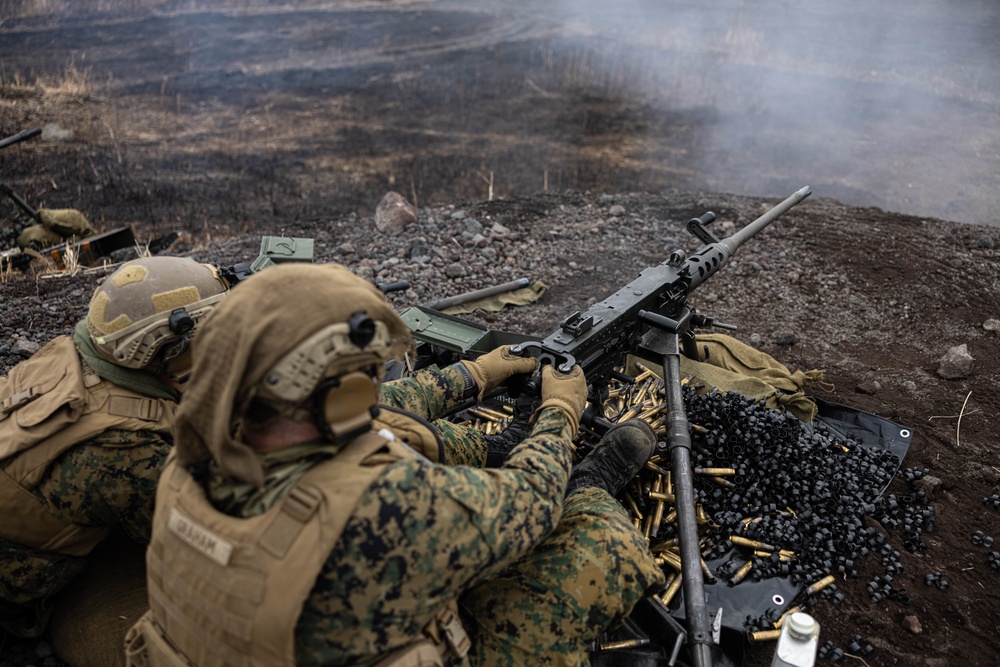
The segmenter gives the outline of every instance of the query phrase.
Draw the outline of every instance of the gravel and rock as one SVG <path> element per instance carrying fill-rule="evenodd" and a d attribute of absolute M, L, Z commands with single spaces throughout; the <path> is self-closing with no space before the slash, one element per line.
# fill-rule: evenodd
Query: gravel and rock
<path fill-rule="evenodd" d="M 915 434 L 903 468 L 928 469 L 920 482 L 938 517 L 922 551 L 906 552 L 900 534 L 889 535 L 902 567 L 894 585 L 909 590 L 909 604 L 891 600 L 872 601 L 864 585 L 882 572 L 877 559 L 858 565 L 859 577 L 838 580 L 844 603 L 814 608 L 826 638 L 845 648 L 857 632 L 870 638 L 876 649 L 868 664 L 923 664 L 928 659 L 946 659 L 948 664 L 986 665 L 983 656 L 997 655 L 1000 602 L 985 548 L 969 544 L 975 529 L 1000 536 L 1000 513 L 982 502 L 1000 491 L 997 434 L 1000 430 L 1000 343 L 994 322 L 1000 315 L 1000 260 L 995 249 L 982 241 L 993 229 L 847 207 L 829 198 L 808 199 L 745 244 L 723 270 L 702 286 L 690 300 L 700 311 L 740 327 L 734 335 L 794 369 L 823 369 L 826 380 L 812 390 L 819 397 L 876 414 L 912 429 Z M 643 267 L 662 261 L 675 249 L 693 250 L 700 245 L 683 228 L 687 220 L 710 209 L 718 214 L 715 233 L 726 236 L 755 218 L 777 201 L 725 194 L 691 193 L 599 195 L 566 191 L 424 209 L 398 233 L 378 232 L 374 211 L 297 222 L 282 229 L 285 236 L 315 238 L 315 262 L 342 262 L 373 283 L 409 280 L 411 289 L 389 295 L 399 308 L 521 278 L 542 281 L 548 288 L 537 303 L 496 313 L 477 312 L 467 317 L 491 328 L 541 335 L 551 332 L 564 317 L 597 301 L 633 279 Z M 0 372 L 4 373 L 55 335 L 68 333 L 85 312 L 88 296 L 104 272 L 86 271 L 73 276 L 11 275 L 0 287 Z M 261 244 L 256 233 L 197 244 L 186 251 L 197 260 L 225 265 L 255 259 Z M 925 575 L 937 572 L 950 583 L 948 590 L 923 585 Z M 767 649 L 750 650 L 749 665 L 768 664 Z M 904 494 L 910 487 L 898 479 L 890 491 Z"/>

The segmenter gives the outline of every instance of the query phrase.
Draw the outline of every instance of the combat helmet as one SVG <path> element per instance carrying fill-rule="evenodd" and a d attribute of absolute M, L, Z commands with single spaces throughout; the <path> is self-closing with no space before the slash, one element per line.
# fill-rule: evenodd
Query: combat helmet
<path fill-rule="evenodd" d="M 330 293 L 327 299 L 316 304 L 324 310 L 324 315 L 310 323 L 311 334 L 283 350 L 283 354 L 271 364 L 250 392 L 258 402 L 263 402 L 285 416 L 297 420 L 313 419 L 330 440 L 347 439 L 368 428 L 377 409 L 379 382 L 393 349 L 393 339 L 405 331 L 405 326 L 380 292 L 366 281 L 337 265 L 301 269 L 296 272 L 315 272 L 315 287 Z M 309 308 L 306 300 L 299 296 L 294 310 Z M 269 339 L 259 343 L 273 349 L 277 341 Z M 285 277 L 272 269 L 274 283 Z"/>
<path fill-rule="evenodd" d="M 190 369 L 190 340 L 213 307 L 226 295 L 228 286 L 213 266 L 199 263 L 189 258 L 163 256 L 142 258 L 125 263 L 105 279 L 93 294 L 85 321 L 98 355 L 122 367 L 166 372 L 176 380 L 185 381 Z"/>

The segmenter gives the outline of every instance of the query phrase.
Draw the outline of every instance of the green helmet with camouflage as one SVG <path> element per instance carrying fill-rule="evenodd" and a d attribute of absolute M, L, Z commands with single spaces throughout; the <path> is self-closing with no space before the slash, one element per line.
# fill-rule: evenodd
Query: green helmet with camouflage
<path fill-rule="evenodd" d="M 227 292 L 228 286 L 213 266 L 185 258 L 164 256 L 142 258 L 125 263 L 105 279 L 95 291 L 89 305 L 87 326 L 98 354 L 112 363 L 128 368 L 164 371 L 176 379 L 184 379 L 190 368 L 189 342 L 204 319 Z"/>

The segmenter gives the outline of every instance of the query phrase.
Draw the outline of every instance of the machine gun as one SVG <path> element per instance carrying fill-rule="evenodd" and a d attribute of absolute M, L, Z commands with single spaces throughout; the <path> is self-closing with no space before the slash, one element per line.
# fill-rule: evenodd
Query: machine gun
<path fill-rule="evenodd" d="M 706 607 L 697 530 L 689 425 L 683 402 L 680 368 L 680 354 L 699 360 L 694 329 L 712 326 L 728 329 L 735 328 L 698 312 L 688 304 L 688 296 L 726 264 L 740 246 L 812 193 L 809 187 L 802 188 L 736 233 L 721 240 L 708 227 L 717 218 L 711 211 L 689 221 L 687 229 L 706 245 L 689 255 L 677 249 L 661 264 L 644 269 L 636 279 L 582 313 L 575 312 L 563 321 L 559 329 L 542 340 L 482 329 L 469 322 L 422 307 L 412 307 L 400 313 L 418 341 L 473 357 L 501 344 L 512 344 L 515 352 L 532 355 L 566 373 L 577 363 L 582 367 L 588 380 L 589 404 L 580 423 L 600 434 L 612 425 L 601 414 L 611 379 L 632 380 L 618 371 L 631 355 L 663 367 L 667 405 L 667 438 L 675 491 L 689 659 L 697 667 L 709 667 L 712 663 L 713 628 Z"/>
<path fill-rule="evenodd" d="M 699 313 L 687 303 L 688 296 L 726 264 L 740 246 L 810 194 L 810 187 L 804 187 L 731 236 L 720 240 L 708 227 L 717 218 L 711 211 L 689 221 L 687 230 L 706 244 L 688 257 L 682 250 L 674 251 L 666 261 L 643 270 L 635 280 L 581 314 L 577 311 L 561 323 L 560 329 L 539 342 L 531 341 L 515 345 L 512 351 L 537 357 L 541 363 L 550 363 L 563 372 L 569 372 L 575 363 L 582 367 L 588 380 L 590 405 L 582 421 L 600 432 L 607 429 L 598 413 L 607 395 L 608 384 L 631 353 L 663 367 L 667 405 L 667 436 L 675 489 L 689 658 L 695 667 L 709 667 L 712 663 L 712 625 L 706 608 L 698 539 L 689 425 L 683 402 L 679 354 L 699 360 L 694 329 L 711 326 L 730 329 L 736 328 Z"/>

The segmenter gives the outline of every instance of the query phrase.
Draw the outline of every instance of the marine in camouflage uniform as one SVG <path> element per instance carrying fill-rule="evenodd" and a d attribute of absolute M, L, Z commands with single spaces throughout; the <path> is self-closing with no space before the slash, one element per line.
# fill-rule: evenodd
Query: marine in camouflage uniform
<path fill-rule="evenodd" d="M 572 472 L 572 443 L 585 402 L 587 384 L 579 368 L 564 376 L 547 365 L 542 371 L 542 396 L 530 434 L 497 470 L 482 470 L 488 445 L 481 436 L 456 429 L 446 434 L 443 462 L 403 453 L 392 433 L 370 430 L 367 401 L 343 411 L 339 403 L 356 401 L 347 384 L 364 394 L 365 379 L 380 378 L 389 345 L 408 337 L 408 330 L 381 295 L 340 266 L 281 265 L 251 277 L 218 309 L 200 336 L 192 382 L 175 426 L 176 450 L 161 481 L 150 558 L 151 611 L 129 634 L 130 665 L 157 664 L 152 654 L 182 656 L 196 666 L 224 664 L 228 655 L 255 665 L 372 665 L 388 658 L 401 665 L 421 641 L 430 638 L 449 665 L 588 664 L 588 644 L 664 579 L 645 542 L 612 496 L 651 454 L 656 436 L 631 425 L 608 438 Z M 415 377 L 382 385 L 377 399 L 430 420 L 536 364 L 500 349 L 473 361 L 419 372 Z M 300 564 L 323 538 L 288 539 L 288 529 L 271 530 L 291 510 L 290 499 L 318 497 L 300 523 L 329 522 L 333 536 L 313 575 L 302 569 L 303 599 L 283 599 L 267 582 L 280 579 L 289 584 L 287 560 Z M 338 487 L 310 490 L 309 481 L 336 474 L 358 442 L 374 439 L 376 463 L 355 495 Z M 252 597 L 271 601 L 276 606 L 263 610 L 205 591 L 216 581 L 221 592 L 239 580 L 264 587 Z M 443 611 L 457 601 L 472 651 Z M 261 637 L 278 623 L 294 636 Z M 247 424 L 272 409 L 260 430 Z M 364 335 L 366 322 L 377 321 L 374 338 Z"/>
<path fill-rule="evenodd" d="M 171 446 L 171 426 L 186 372 L 183 350 L 195 327 L 227 288 L 212 268 L 184 258 L 144 258 L 122 266 L 95 290 L 87 316 L 70 335 L 54 339 L 0 381 L 0 500 L 5 516 L 0 532 L 0 627 L 19 636 L 34 637 L 43 633 L 60 593 L 84 570 L 91 550 L 110 535 L 122 535 L 145 545 L 149 540 L 156 483 Z M 170 315 L 192 315 L 185 333 L 173 332 L 167 322 Z M 175 356 L 169 359 L 161 352 L 169 346 Z"/>

